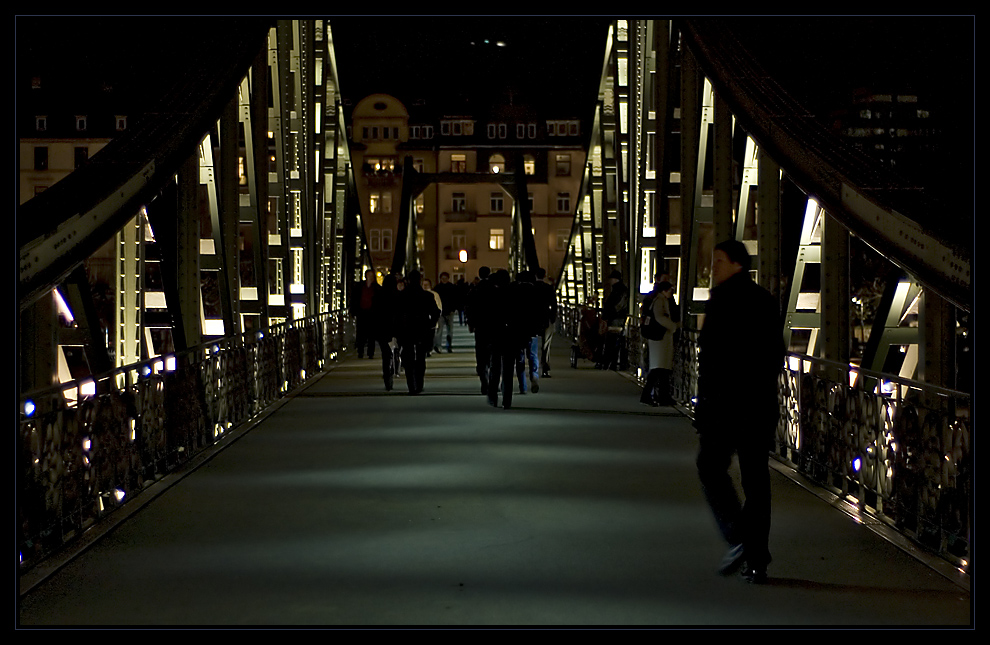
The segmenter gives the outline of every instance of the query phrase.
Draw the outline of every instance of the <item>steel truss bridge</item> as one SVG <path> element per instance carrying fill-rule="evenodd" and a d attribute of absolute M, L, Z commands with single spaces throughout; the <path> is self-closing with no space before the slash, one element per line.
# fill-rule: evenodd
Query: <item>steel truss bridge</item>
<path fill-rule="evenodd" d="M 351 167 L 330 25 L 326 20 L 234 20 L 213 35 L 175 82 L 163 87 L 150 113 L 79 169 L 18 209 L 20 417 L 18 505 L 22 570 L 34 567 L 136 495 L 319 373 L 342 354 L 352 333 L 346 308 L 347 290 L 369 264 Z M 664 270 L 673 277 L 684 318 L 675 373 L 676 396 L 689 415 L 696 381 L 696 331 L 707 293 L 707 271 L 714 242 L 734 236 L 751 248 L 757 281 L 780 298 L 784 338 L 792 349 L 780 375 L 781 418 L 774 457 L 969 573 L 972 516 L 971 398 L 952 389 L 957 311 L 971 311 L 971 250 L 938 237 L 924 224 L 939 212 L 892 175 L 832 137 L 750 57 L 726 22 L 706 20 L 614 20 L 607 35 L 582 196 L 576 206 L 568 260 L 558 282 L 568 332 L 574 334 L 579 310 L 602 297 L 610 270 L 621 269 L 634 288 Z M 850 239 L 856 237 L 898 268 L 901 278 L 887 285 L 861 360 L 851 361 Z M 114 320 L 101 324 L 86 275 L 85 263 L 102 250 L 115 262 Z M 423 176 L 405 184 L 396 268 L 416 267 L 414 189 L 438 178 Z M 512 270 L 537 263 L 527 212 L 514 214 Z M 633 301 L 625 334 L 627 363 L 635 372 L 641 349 Z M 86 369 L 59 379 L 70 346 L 84 353 Z M 891 347 L 908 349 L 899 374 L 882 372 Z M 505 184 L 525 195 L 524 174 L 506 175 Z"/>

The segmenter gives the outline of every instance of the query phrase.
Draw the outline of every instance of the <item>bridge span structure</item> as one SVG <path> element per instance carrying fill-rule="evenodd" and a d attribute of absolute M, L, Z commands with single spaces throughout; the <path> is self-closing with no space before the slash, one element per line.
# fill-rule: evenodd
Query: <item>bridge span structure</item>
<path fill-rule="evenodd" d="M 235 20 L 197 53 L 194 65 L 161 91 L 148 115 L 75 172 L 18 208 L 20 417 L 18 467 L 19 546 L 22 570 L 34 568 L 152 485 L 326 369 L 345 351 L 353 334 L 346 290 L 370 265 L 354 184 L 329 20 Z M 673 387 L 682 411 L 690 415 L 696 380 L 697 329 L 702 325 L 711 249 L 718 240 L 734 237 L 751 248 L 757 280 L 780 299 L 781 333 L 790 350 L 780 373 L 780 421 L 773 458 L 835 493 L 857 512 L 889 525 L 969 575 L 973 460 L 970 393 L 955 390 L 957 318 L 972 309 L 971 251 L 925 226 L 939 206 L 831 135 L 749 56 L 727 22 L 716 20 L 617 20 L 604 35 L 600 92 L 593 113 L 583 191 L 576 203 L 567 262 L 558 280 L 564 335 L 576 335 L 579 312 L 604 298 L 610 271 L 620 269 L 639 293 L 661 272 L 672 276 L 683 318 Z M 851 277 L 854 238 L 897 268 L 881 296 L 860 353 L 855 353 Z M 99 255 L 115 267 L 112 320 L 100 320 L 85 267 Z M 533 266 L 532 234 L 524 212 L 514 214 L 512 270 Z M 415 266 L 415 215 L 409 190 L 403 195 L 400 270 Z M 631 299 L 622 368 L 635 375 L 642 356 L 635 299 Z M 886 369 L 895 353 L 904 353 L 895 373 Z"/>

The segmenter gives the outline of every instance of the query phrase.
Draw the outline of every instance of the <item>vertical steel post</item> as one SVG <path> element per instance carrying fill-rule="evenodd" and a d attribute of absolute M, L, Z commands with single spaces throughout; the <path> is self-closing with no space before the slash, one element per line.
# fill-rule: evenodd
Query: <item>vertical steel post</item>
<path fill-rule="evenodd" d="M 848 231 L 836 220 L 826 213 L 822 219 L 823 226 L 821 264 L 821 325 L 823 358 L 848 365 L 850 357 L 851 324 L 850 319 L 850 272 L 849 268 L 850 248 L 850 239 Z M 833 378 L 841 382 L 846 376 L 844 372 L 833 374 Z"/>
<path fill-rule="evenodd" d="M 716 91 L 715 95 L 714 136 L 714 152 L 713 167 L 714 173 L 713 218 L 714 240 L 716 244 L 733 237 L 733 214 L 732 139 L 733 117 L 723 96 Z"/>
<path fill-rule="evenodd" d="M 694 56 L 688 48 L 683 48 L 681 66 L 681 167 L 680 196 L 682 221 L 681 226 L 681 261 L 680 282 L 678 290 L 681 299 L 679 303 L 684 321 L 693 310 L 694 289 L 696 285 L 697 261 L 695 211 L 699 139 L 699 125 L 701 121 L 700 90 L 700 76 Z"/>

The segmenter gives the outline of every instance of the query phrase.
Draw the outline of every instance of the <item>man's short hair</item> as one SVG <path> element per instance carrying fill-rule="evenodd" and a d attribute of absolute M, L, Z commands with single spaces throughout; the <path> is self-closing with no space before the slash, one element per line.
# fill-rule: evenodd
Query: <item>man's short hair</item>
<path fill-rule="evenodd" d="M 536 278 L 540 280 L 544 279 L 546 276 L 546 271 L 544 268 L 540 267 L 536 269 L 535 274 Z"/>
<path fill-rule="evenodd" d="M 733 239 L 728 239 L 716 245 L 715 250 L 719 250 L 725 253 L 729 261 L 733 263 L 739 264 L 744 272 L 749 272 L 751 268 L 751 258 L 748 250 L 743 242 Z"/>

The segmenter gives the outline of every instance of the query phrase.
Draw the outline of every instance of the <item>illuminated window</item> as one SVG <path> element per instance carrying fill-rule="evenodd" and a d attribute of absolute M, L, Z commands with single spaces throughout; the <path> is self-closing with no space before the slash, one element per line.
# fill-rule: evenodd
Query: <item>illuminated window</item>
<path fill-rule="evenodd" d="M 489 248 L 492 250 L 503 250 L 505 247 L 505 236 L 504 229 L 490 229 Z"/>
<path fill-rule="evenodd" d="M 451 172 L 455 172 L 460 173 L 467 172 L 467 168 L 466 155 L 462 154 L 451 154 Z"/>
<path fill-rule="evenodd" d="M 491 173 L 496 174 L 501 173 L 505 171 L 505 162 L 504 157 L 498 154 L 491 156 L 489 163 L 489 169 Z"/>
<path fill-rule="evenodd" d="M 527 175 L 535 175 L 535 159 L 529 155 L 524 155 L 524 173 Z"/>
<path fill-rule="evenodd" d="M 388 192 L 373 192 L 370 194 L 369 213 L 392 213 L 392 195 Z"/>

